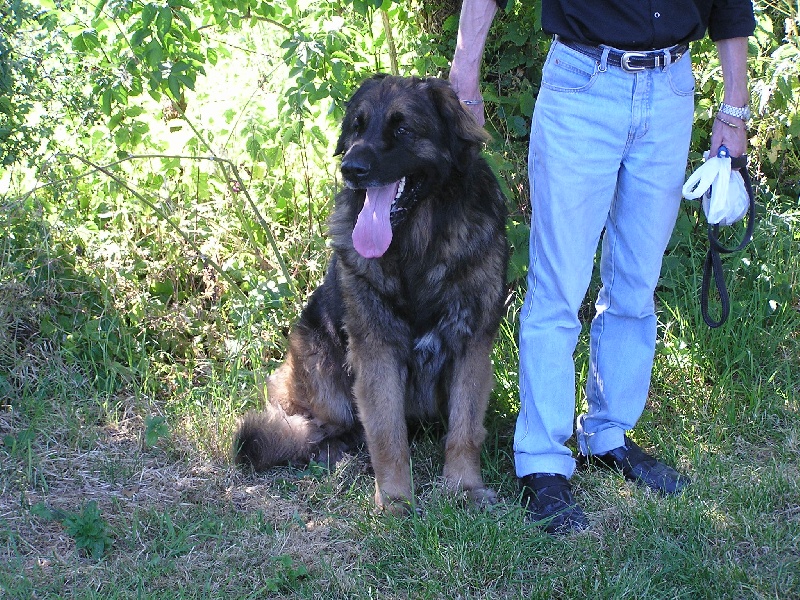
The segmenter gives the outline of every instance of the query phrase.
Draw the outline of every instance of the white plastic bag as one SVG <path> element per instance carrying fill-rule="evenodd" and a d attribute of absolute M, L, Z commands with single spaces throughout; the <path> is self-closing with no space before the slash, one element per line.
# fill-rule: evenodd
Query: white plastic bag
<path fill-rule="evenodd" d="M 749 205 L 749 197 L 742 177 L 738 170 L 731 170 L 731 159 L 727 156 L 720 156 L 708 158 L 708 151 L 704 155 L 706 160 L 687 180 L 683 187 L 682 191 L 684 198 L 691 200 L 701 197 L 704 211 L 709 224 L 730 225 L 742 219 L 748 211 Z"/>

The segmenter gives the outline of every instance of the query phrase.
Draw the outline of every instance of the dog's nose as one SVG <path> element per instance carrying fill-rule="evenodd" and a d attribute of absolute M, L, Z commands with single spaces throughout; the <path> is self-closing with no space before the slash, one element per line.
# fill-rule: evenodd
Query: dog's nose
<path fill-rule="evenodd" d="M 351 158 L 345 157 L 341 164 L 341 170 L 342 174 L 345 179 L 355 180 L 368 174 L 371 166 L 365 161 L 357 158 Z"/>

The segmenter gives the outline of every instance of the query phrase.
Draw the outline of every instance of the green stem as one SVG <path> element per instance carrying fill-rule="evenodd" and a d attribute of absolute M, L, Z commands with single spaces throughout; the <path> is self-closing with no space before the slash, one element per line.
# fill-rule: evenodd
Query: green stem
<path fill-rule="evenodd" d="M 381 9 L 381 12 L 386 39 L 389 47 L 389 51 L 391 66 L 391 71 L 393 75 L 398 76 L 399 74 L 399 70 L 397 56 L 397 52 L 388 13 L 385 9 Z"/>

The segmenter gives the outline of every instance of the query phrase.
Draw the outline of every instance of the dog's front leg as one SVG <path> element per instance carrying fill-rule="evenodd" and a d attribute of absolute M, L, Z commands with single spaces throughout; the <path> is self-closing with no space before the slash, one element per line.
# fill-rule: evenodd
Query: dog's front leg
<path fill-rule="evenodd" d="M 409 459 L 409 448 L 405 409 L 406 372 L 401 368 L 394 353 L 388 348 L 381 349 L 373 343 L 357 350 L 351 342 L 350 360 L 355 373 L 354 394 L 361 421 L 364 427 L 368 449 L 376 480 L 375 502 L 378 508 L 394 514 L 404 514 L 410 510 L 412 503 L 411 478 Z"/>
<path fill-rule="evenodd" d="M 464 490 L 475 505 L 495 504 L 496 500 L 496 493 L 484 485 L 480 469 L 480 454 L 485 435 L 484 418 L 494 380 L 490 356 L 493 340 L 489 337 L 473 341 L 467 345 L 464 353 L 455 365 L 448 403 L 448 432 L 445 447 L 445 462 L 443 474 L 446 486 L 453 492 Z"/>

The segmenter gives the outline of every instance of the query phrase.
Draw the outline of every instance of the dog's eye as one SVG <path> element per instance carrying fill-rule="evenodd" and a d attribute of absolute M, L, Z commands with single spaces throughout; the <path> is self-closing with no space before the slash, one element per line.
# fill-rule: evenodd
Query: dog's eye
<path fill-rule="evenodd" d="M 395 131 L 396 135 L 399 136 L 405 136 L 409 135 L 413 132 L 412 131 L 406 127 L 400 126 Z"/>

